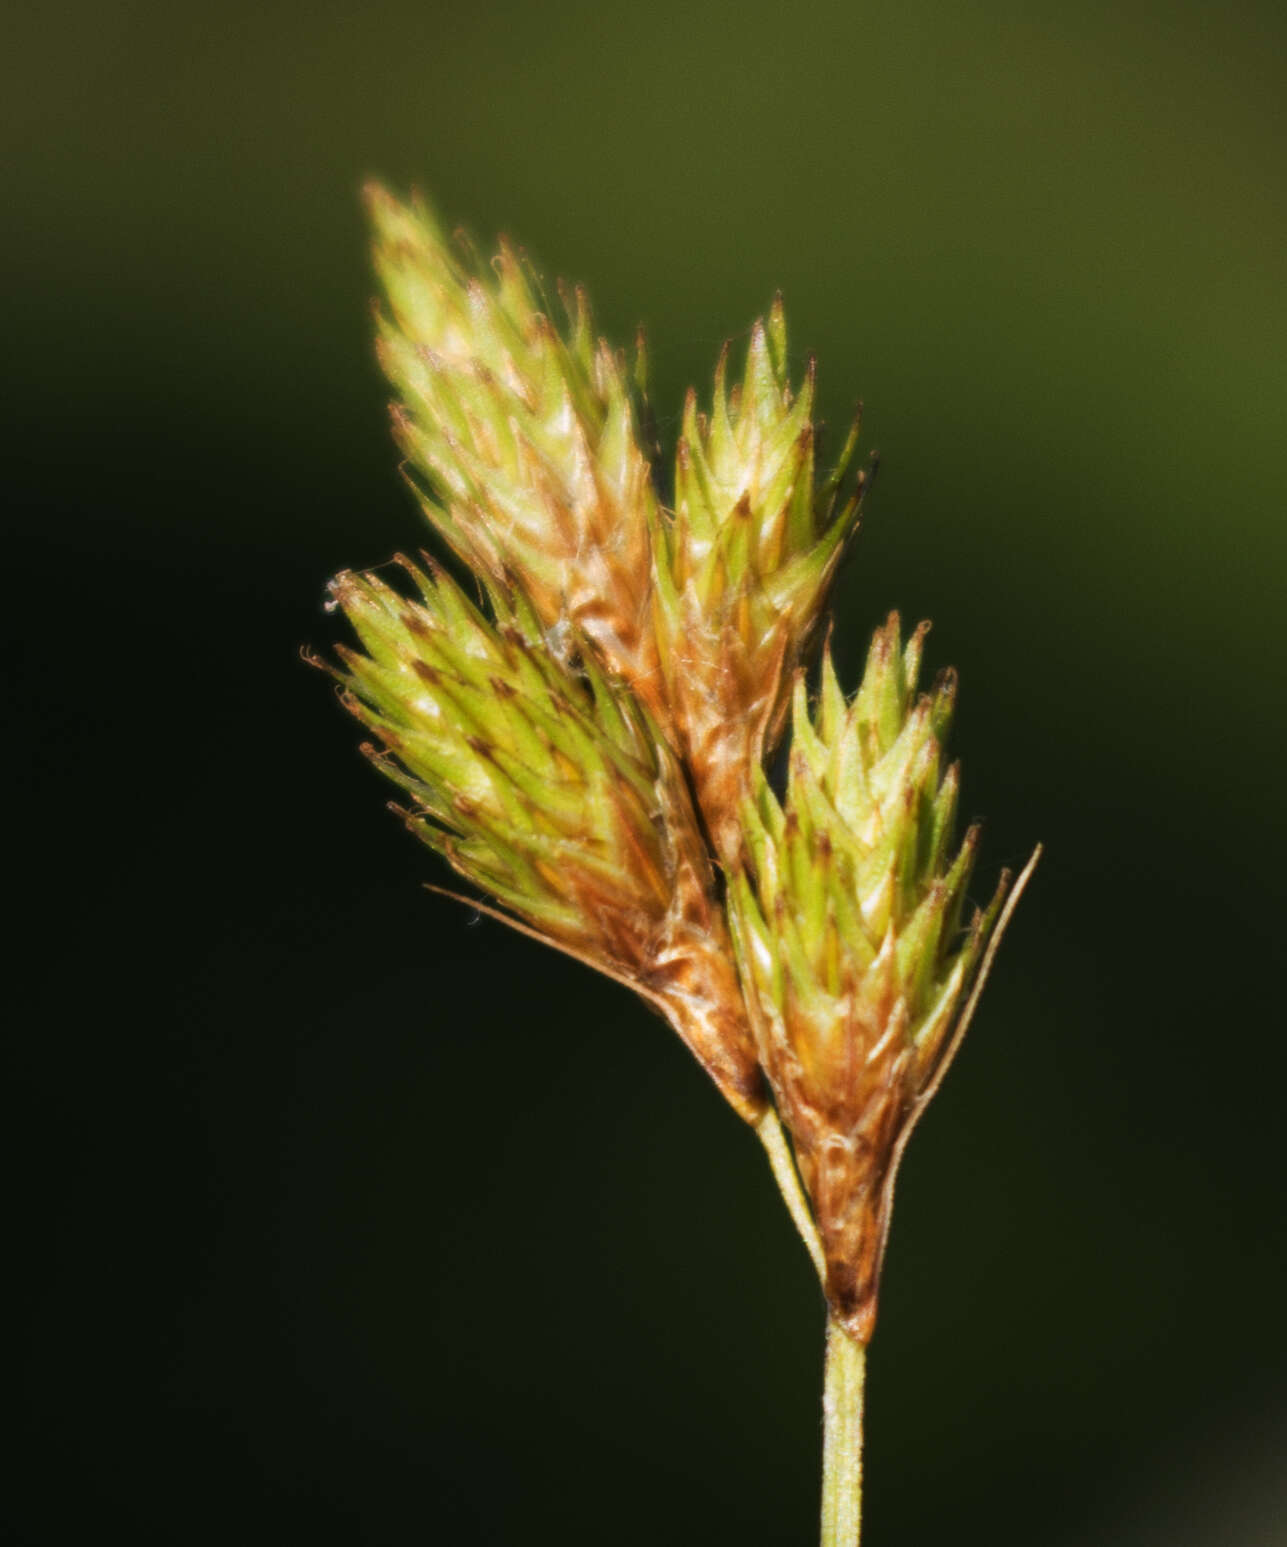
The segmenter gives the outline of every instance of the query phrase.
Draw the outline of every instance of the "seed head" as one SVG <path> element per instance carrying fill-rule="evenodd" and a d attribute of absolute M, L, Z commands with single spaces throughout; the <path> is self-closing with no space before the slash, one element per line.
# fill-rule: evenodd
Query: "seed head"
<path fill-rule="evenodd" d="M 727 348 L 718 363 L 711 414 L 699 414 L 695 393 L 688 394 L 678 449 L 674 514 L 655 517 L 655 616 L 665 693 L 678 744 L 691 769 L 699 801 L 721 860 L 732 866 L 739 858 L 741 806 L 750 792 L 752 773 L 781 736 L 794 668 L 807 652 L 846 538 L 856 527 L 861 487 L 838 507 L 837 495 L 858 439 L 856 422 L 834 472 L 820 484 L 815 481 L 814 367 L 811 361 L 798 394 L 790 390 L 784 311 L 778 297 L 766 322 L 754 325 L 742 383 L 726 389 Z"/>
<path fill-rule="evenodd" d="M 942 767 L 942 749 L 956 694 L 955 674 L 944 673 L 930 694 L 916 695 L 924 623 L 903 646 L 897 613 L 875 634 L 861 688 L 846 705 L 825 651 L 820 703 L 811 717 L 801 674 L 795 680 L 788 789 L 781 805 L 761 776 L 754 799 L 746 804 L 747 863 L 729 886 L 733 935 L 757 1043 L 816 1215 L 826 1255 L 828 1300 L 853 1335 L 866 1342 L 871 1332 L 896 1166 L 906 1137 L 955 1050 L 986 948 L 996 929 L 1010 879 L 1004 871 L 990 903 L 961 923 L 979 834 L 973 826 L 952 855 L 959 770 Z"/>
<path fill-rule="evenodd" d="M 570 625 L 591 639 L 614 669 L 635 681 L 656 673 L 649 609 L 649 526 L 655 501 L 649 465 L 638 446 L 635 401 L 642 391 L 643 354 L 629 372 L 624 357 L 595 336 L 589 303 L 580 288 L 563 297 L 561 326 L 531 265 L 505 241 L 487 269 L 461 241 L 449 244 L 423 200 L 403 204 L 379 187 L 369 191 L 376 267 L 387 305 L 378 315 L 378 357 L 399 398 L 394 410 L 395 433 L 426 516 L 468 566 L 502 584 L 516 575 L 548 630 Z"/>
<path fill-rule="evenodd" d="M 375 575 L 340 574 L 331 589 L 364 648 L 339 650 L 341 699 L 379 742 L 364 750 L 409 799 L 398 810 L 410 830 L 501 905 L 503 918 L 632 987 L 666 1016 L 741 1115 L 753 1122 L 763 1111 L 765 1095 L 713 877 L 681 771 L 644 710 L 601 666 L 583 637 L 572 636 L 563 658 L 551 652 L 533 602 L 515 587 L 488 586 L 491 616 L 474 605 L 439 567 L 427 572 L 399 557 L 412 594 L 406 596 Z"/>

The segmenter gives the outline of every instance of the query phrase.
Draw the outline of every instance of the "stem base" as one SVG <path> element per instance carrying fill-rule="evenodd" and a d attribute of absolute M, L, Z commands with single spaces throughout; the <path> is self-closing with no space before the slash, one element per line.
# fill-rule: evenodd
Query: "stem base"
<path fill-rule="evenodd" d="M 824 1417 L 824 1439 L 821 1526 L 821 1547 L 858 1547 L 861 1522 L 862 1436 L 866 1346 L 852 1337 L 834 1318 L 828 1319 L 823 1405 Z"/>

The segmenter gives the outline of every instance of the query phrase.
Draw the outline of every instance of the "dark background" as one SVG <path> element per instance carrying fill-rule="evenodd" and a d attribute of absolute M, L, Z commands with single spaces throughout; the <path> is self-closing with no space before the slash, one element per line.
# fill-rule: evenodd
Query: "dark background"
<path fill-rule="evenodd" d="M 669 1033 L 616 987 L 421 890 L 444 875 L 395 823 L 325 682 L 297 659 L 338 634 L 320 606 L 326 577 L 418 543 L 421 523 L 397 478 L 371 346 L 360 181 L 419 182 L 482 238 L 510 229 L 549 271 L 586 281 L 612 336 L 648 324 L 662 424 L 780 285 L 799 354 L 820 353 L 823 411 L 838 421 L 862 393 L 884 466 L 835 608 L 848 683 L 884 610 L 935 618 L 930 665 L 959 664 L 967 813 L 989 821 L 980 888 L 1042 838 L 1048 846 L 964 1052 L 905 1166 L 870 1377 L 867 1515 L 871 1543 L 1266 1547 L 1287 1541 L 1282 963 L 1283 414 L 1287 399 L 1287 25 L 1279 8 L 1153 2 L 812 4 L 261 4 L 56 4 L 5 21 L 5 464 L 14 559 L 7 588 L 17 794 L 9 805 L 12 895 L 19 911 L 9 1278 L 17 1289 L 11 1407 L 27 1435 L 4 1489 L 12 1541 L 62 1544 L 114 1526 L 135 1542 L 807 1543 L 815 1531 L 821 1305 L 757 1149 Z"/>

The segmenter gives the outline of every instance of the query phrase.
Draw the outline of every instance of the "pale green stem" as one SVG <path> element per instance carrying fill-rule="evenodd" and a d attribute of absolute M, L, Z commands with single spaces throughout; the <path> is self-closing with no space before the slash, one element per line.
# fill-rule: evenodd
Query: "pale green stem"
<path fill-rule="evenodd" d="M 835 1318 L 828 1318 L 823 1406 L 824 1416 L 824 1442 L 821 1523 L 821 1547 L 859 1547 L 861 1513 L 863 1399 L 866 1346 L 852 1337 Z"/>
<path fill-rule="evenodd" d="M 801 1185 L 794 1160 L 776 1112 L 770 1107 L 754 1126 L 757 1134 L 767 1154 L 773 1174 L 791 1217 L 803 1241 L 821 1281 L 825 1282 L 825 1260 L 820 1238 Z"/>

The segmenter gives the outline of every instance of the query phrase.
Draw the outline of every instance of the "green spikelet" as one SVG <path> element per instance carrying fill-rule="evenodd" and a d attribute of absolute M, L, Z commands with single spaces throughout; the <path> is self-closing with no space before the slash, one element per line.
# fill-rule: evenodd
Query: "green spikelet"
<path fill-rule="evenodd" d="M 788 790 L 781 805 L 761 777 L 754 800 L 745 807 L 748 860 L 729 887 L 733 935 L 758 1046 L 815 1212 L 827 1259 L 826 1289 L 834 1312 L 863 1343 L 871 1334 L 895 1168 L 909 1129 L 941 1075 L 963 1029 L 963 1015 L 1010 883 L 1004 872 L 990 904 L 961 923 L 979 834 L 973 826 L 952 854 L 959 770 L 942 766 L 942 749 L 956 694 L 955 674 L 944 672 L 930 694 L 916 695 L 924 625 L 903 646 L 896 613 L 874 637 L 861 688 L 846 705 L 825 651 L 819 704 L 811 717 L 801 676 L 796 676 Z"/>
<path fill-rule="evenodd" d="M 380 361 L 398 396 L 394 428 L 427 517 L 465 562 L 499 583 L 517 575 L 547 630 L 571 626 L 589 637 L 614 669 L 636 682 L 655 675 L 655 651 L 649 614 L 650 534 L 655 501 L 648 462 L 638 447 L 634 403 L 642 390 L 644 359 L 641 346 L 631 371 L 622 356 L 596 337 L 587 297 L 580 289 L 564 297 L 565 326 L 560 327 L 532 269 L 505 241 L 487 269 L 460 242 L 449 243 L 423 201 L 403 204 L 378 187 L 367 196 L 375 235 L 375 264 L 387 304 L 378 316 Z"/>
<path fill-rule="evenodd" d="M 567 660 L 552 655 L 534 605 L 518 588 L 489 585 L 490 618 L 436 566 L 428 573 L 399 557 L 410 595 L 372 574 L 342 573 L 331 588 L 363 648 L 339 650 L 342 701 L 380 743 L 363 749 L 409 799 L 399 810 L 409 828 L 532 933 L 635 989 L 669 1019 L 737 1110 L 751 1122 L 763 1113 L 763 1088 L 712 872 L 679 768 L 643 709 L 598 665 L 594 651 L 571 636 Z"/>
<path fill-rule="evenodd" d="M 725 864 L 736 864 L 740 851 L 739 818 L 754 770 L 780 737 L 794 668 L 807 652 L 845 541 L 856 527 L 863 477 L 850 499 L 836 499 L 857 442 L 857 421 L 832 474 L 820 484 L 815 478 L 814 365 L 810 363 L 798 394 L 790 389 L 784 312 L 778 297 L 767 321 L 754 324 L 742 383 L 726 388 L 727 348 L 718 365 L 711 414 L 698 413 L 696 394 L 689 392 L 678 446 L 674 514 L 657 517 L 655 613 L 662 672 L 671 719 L 717 850 Z"/>

